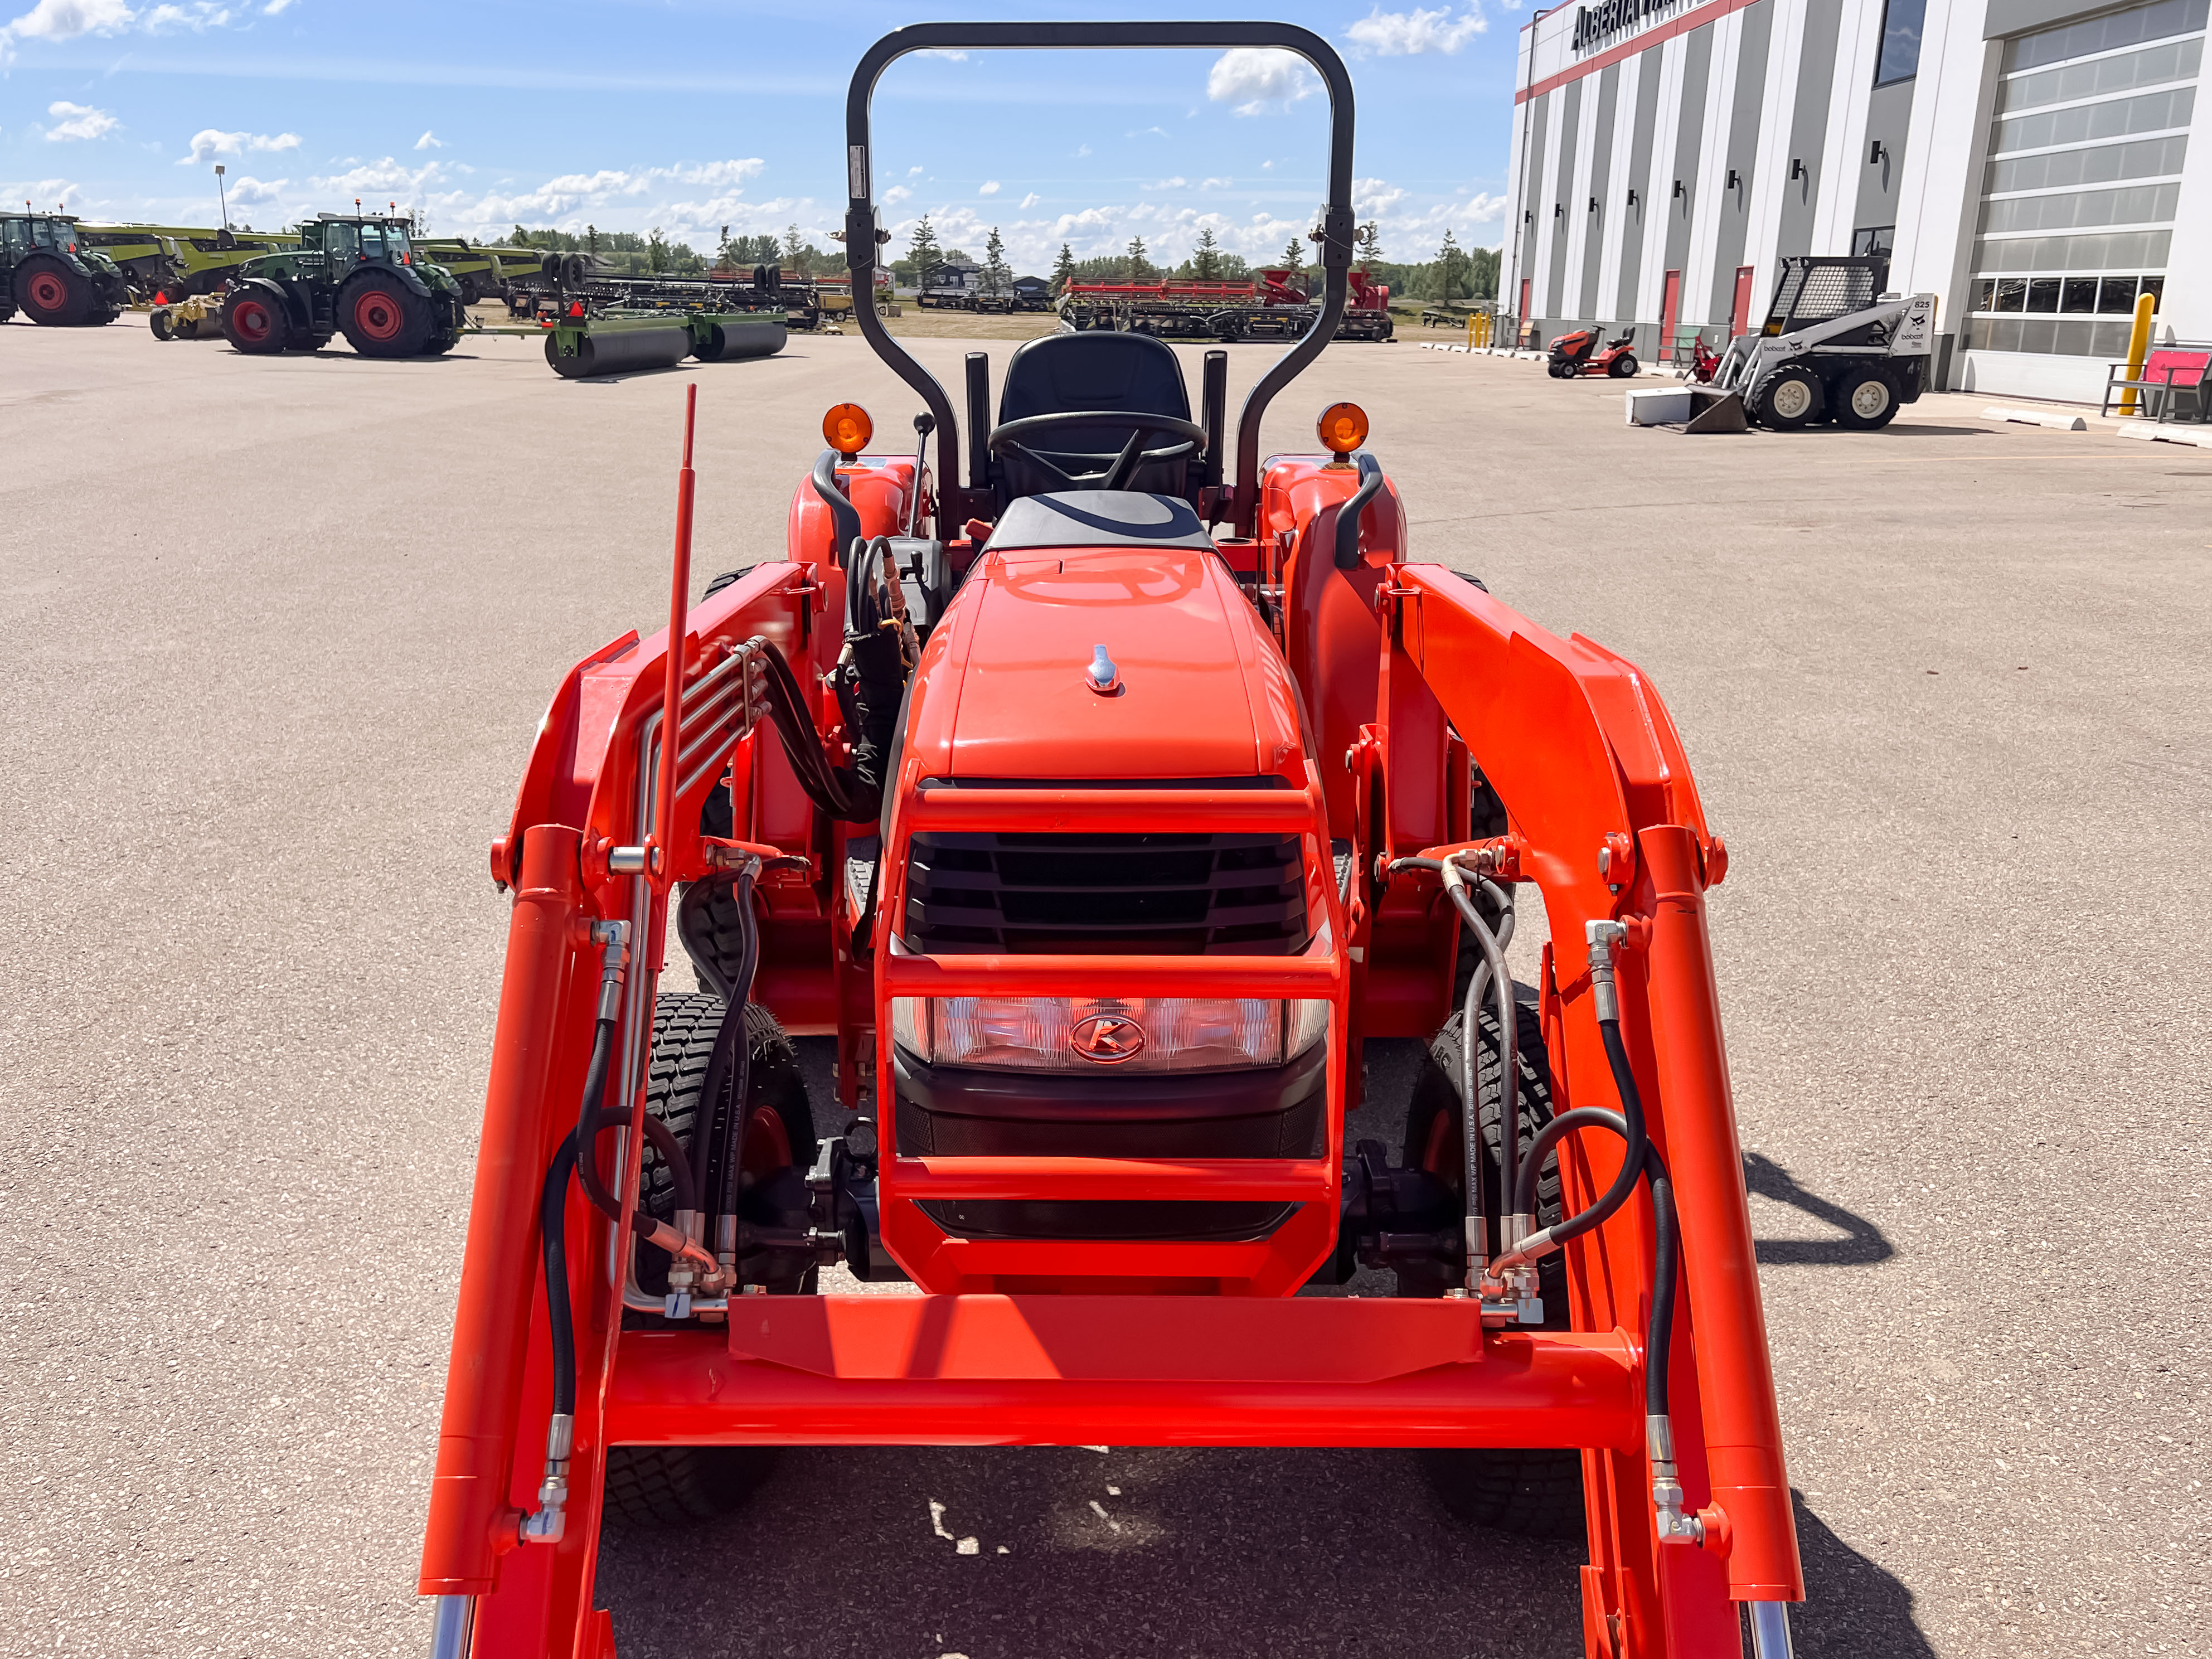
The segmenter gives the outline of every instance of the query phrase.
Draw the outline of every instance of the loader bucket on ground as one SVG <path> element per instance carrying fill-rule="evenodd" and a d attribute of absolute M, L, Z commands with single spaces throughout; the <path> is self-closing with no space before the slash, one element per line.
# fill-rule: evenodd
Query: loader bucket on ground
<path fill-rule="evenodd" d="M 1741 394 L 1736 392 L 1716 392 L 1708 388 L 1691 387 L 1692 416 L 1681 429 L 1691 434 L 1745 432 L 1748 425 Z"/>

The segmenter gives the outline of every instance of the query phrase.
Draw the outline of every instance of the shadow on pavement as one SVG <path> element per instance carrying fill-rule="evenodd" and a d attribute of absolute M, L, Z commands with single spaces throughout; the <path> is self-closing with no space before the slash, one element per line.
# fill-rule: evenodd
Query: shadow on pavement
<path fill-rule="evenodd" d="M 1795 1208 L 1839 1231 L 1844 1237 L 1821 1240 L 1755 1240 L 1756 1261 L 1764 1265 L 1870 1265 L 1893 1257 L 1895 1249 L 1874 1223 L 1822 1198 L 1800 1185 L 1785 1169 L 1759 1153 L 1747 1153 L 1744 1161 L 1746 1182 L 1749 1191 Z"/>
<path fill-rule="evenodd" d="M 1435 1504 L 1410 1454 L 1359 1450 L 1048 1449 L 979 1450 L 808 1449 L 789 1450 L 745 1510 L 686 1534 L 606 1531 L 598 1577 L 623 1659 L 719 1655 L 999 1659 L 1206 1656 L 1204 1659 L 1370 1653 L 1404 1659 L 1574 1659 L 1581 1653 L 1580 1545 L 1542 1544 L 1459 1526 Z"/>
<path fill-rule="evenodd" d="M 1936 1650 L 1913 1618 L 1913 1594 L 1900 1580 L 1842 1541 L 1807 1505 L 1802 1494 L 1793 1492 L 1793 1504 L 1807 1589 L 1808 1601 L 1792 1610 L 1793 1647 L 1804 1656 L 1856 1656 L 1859 1659 L 1935 1659 Z"/>

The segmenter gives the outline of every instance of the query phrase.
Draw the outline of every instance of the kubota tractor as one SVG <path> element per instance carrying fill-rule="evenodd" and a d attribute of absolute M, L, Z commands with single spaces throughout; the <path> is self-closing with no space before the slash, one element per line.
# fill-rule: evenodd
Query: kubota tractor
<path fill-rule="evenodd" d="M 1316 1445 L 1424 1448 L 1462 1508 L 1503 1526 L 1576 1528 L 1589 1659 L 1739 1653 L 1741 1602 L 1761 1659 L 1788 1653 L 1786 1606 L 1802 1592 L 1705 915 L 1724 869 L 1674 725 L 1646 676 L 1602 646 L 1535 627 L 1470 579 L 1411 557 L 1408 513 L 1349 403 L 1323 411 L 1317 453 L 1261 458 L 1263 412 L 1333 336 L 1353 252 L 1352 84 L 1321 37 L 1280 23 L 924 24 L 878 41 L 856 70 L 848 106 L 846 249 L 863 290 L 880 255 L 868 114 L 878 76 L 905 52 L 1045 47 L 1284 48 L 1315 67 L 1333 103 L 1320 314 L 1228 420 L 1226 352 L 1206 353 L 1195 410 L 1175 350 L 1144 335 L 1084 331 L 1024 343 L 996 389 L 979 353 L 959 403 L 862 307 L 859 326 L 921 402 L 915 451 L 872 450 L 868 415 L 839 403 L 787 514 L 786 553 L 690 592 L 691 428 L 687 410 L 667 630 L 617 637 L 574 666 L 553 696 L 489 872 L 514 904 L 422 1568 L 440 1657 L 607 1659 L 616 1635 L 592 1595 L 602 1515 L 696 1516 L 734 1500 L 759 1449 L 788 1444 Z M 1401 1149 L 1359 1135 L 1363 1043 L 1410 1036 L 1431 1044 Z M 838 1100 L 810 1101 L 792 1037 L 836 1039 Z M 1516 984 L 1505 953 L 1533 884 L 1553 937 Z M 1299 1296 L 1364 1267 L 1393 1276 L 1396 1295 Z M 825 1294 L 830 1265 L 913 1293 Z M 671 923 L 702 988 L 666 982 Z"/>
<path fill-rule="evenodd" d="M 356 352 L 369 356 L 410 357 L 443 354 L 457 343 L 468 319 L 460 288 L 449 273 L 416 253 L 408 218 L 379 216 L 348 216 L 325 213 L 300 226 L 300 244 L 241 264 L 222 302 L 222 331 L 238 351 L 253 355 L 316 350 L 341 332 Z"/>
<path fill-rule="evenodd" d="M 0 322 L 9 321 L 19 308 L 35 323 L 50 325 L 100 325 L 113 321 L 129 301 L 128 281 L 112 261 L 89 244 L 73 215 L 0 213 Z"/>

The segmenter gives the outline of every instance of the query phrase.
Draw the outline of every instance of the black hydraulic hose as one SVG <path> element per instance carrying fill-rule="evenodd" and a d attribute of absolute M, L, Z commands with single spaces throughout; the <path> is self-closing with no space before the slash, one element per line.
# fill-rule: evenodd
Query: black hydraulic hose
<path fill-rule="evenodd" d="M 1359 524 L 1366 507 L 1380 489 L 1385 476 L 1377 459 L 1363 450 L 1355 457 L 1362 480 L 1353 495 L 1339 508 L 1335 526 L 1334 565 L 1338 569 L 1349 570 L 1358 568 Z"/>
<path fill-rule="evenodd" d="M 678 1211 L 695 1211 L 698 1208 L 696 1183 L 690 1158 L 665 1121 L 648 1112 L 642 1116 L 641 1126 L 645 1136 L 669 1167 L 674 1192 L 673 1208 Z M 594 1124 L 595 1133 L 628 1126 L 629 1113 L 620 1109 L 610 1109 L 601 1113 Z"/>
<path fill-rule="evenodd" d="M 576 1373 L 572 1310 L 565 1251 L 565 1216 L 568 1183 L 575 1163 L 574 1136 L 563 1139 L 548 1168 L 541 1195 L 541 1242 L 553 1371 L 553 1413 L 574 1416 L 575 1407 Z"/>
<path fill-rule="evenodd" d="M 575 1132 L 572 1139 L 572 1153 L 579 1182 L 591 1202 L 610 1218 L 619 1218 L 620 1204 L 602 1183 L 597 1166 L 594 1135 L 605 1092 L 617 1018 L 611 1013 L 596 1023 L 592 1052 L 578 1110 Z"/>
<path fill-rule="evenodd" d="M 859 513 L 839 484 L 836 471 L 838 452 L 826 448 L 818 455 L 809 479 L 815 492 L 830 510 L 833 526 L 833 562 L 842 566 L 847 562 L 853 543 L 863 535 Z"/>
<path fill-rule="evenodd" d="M 727 1056 L 730 1108 L 723 1120 L 720 1149 L 717 1253 L 721 1254 L 726 1232 L 733 1253 L 740 1188 L 744 1116 L 750 1090 L 750 1044 L 747 1032 L 746 1011 L 758 960 L 759 940 L 750 908 L 750 878 L 741 876 L 738 890 L 743 943 L 738 967 L 715 1047 L 715 1057 Z M 711 1104 L 720 1095 L 702 1097 Z"/>
<path fill-rule="evenodd" d="M 874 817 L 874 807 L 859 818 L 851 817 L 855 804 L 839 775 L 842 769 L 831 763 L 802 690 L 783 654 L 771 641 L 758 641 L 766 672 L 766 686 L 770 712 L 781 741 L 800 787 L 814 806 L 838 821 L 860 822 Z"/>
<path fill-rule="evenodd" d="M 1679 1223 L 1668 1174 L 1657 1150 L 1646 1138 L 1637 1164 L 1624 1159 L 1623 1170 L 1632 1183 L 1638 1172 L 1649 1182 L 1654 1211 L 1653 1289 L 1647 1329 L 1645 1383 L 1647 1416 L 1666 1416 L 1668 1413 L 1668 1378 L 1680 1255 Z M 1553 1118 L 1534 1140 L 1516 1199 L 1523 1214 L 1532 1211 L 1541 1164 L 1565 1136 L 1586 1127 L 1605 1128 L 1629 1141 L 1631 1126 L 1623 1115 L 1602 1109 L 1577 1108 Z M 1547 1231 L 1554 1242 L 1571 1236 L 1565 1223 Z M 1574 1218 L 1578 1224 L 1596 1212 L 1596 1206 Z"/>

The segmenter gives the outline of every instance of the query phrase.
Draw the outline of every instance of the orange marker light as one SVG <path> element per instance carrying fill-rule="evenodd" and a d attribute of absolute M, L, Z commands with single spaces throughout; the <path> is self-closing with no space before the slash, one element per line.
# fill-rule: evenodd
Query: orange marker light
<path fill-rule="evenodd" d="M 852 403 L 843 403 L 834 406 L 825 414 L 822 428 L 825 440 L 832 448 L 845 456 L 857 455 L 864 449 L 872 436 L 872 428 L 871 418 L 860 405 Z"/>
<path fill-rule="evenodd" d="M 1317 422 L 1317 432 L 1322 444 L 1340 459 L 1357 450 L 1369 434 L 1369 420 L 1364 410 L 1355 404 L 1346 402 L 1332 404 L 1322 412 Z"/>

